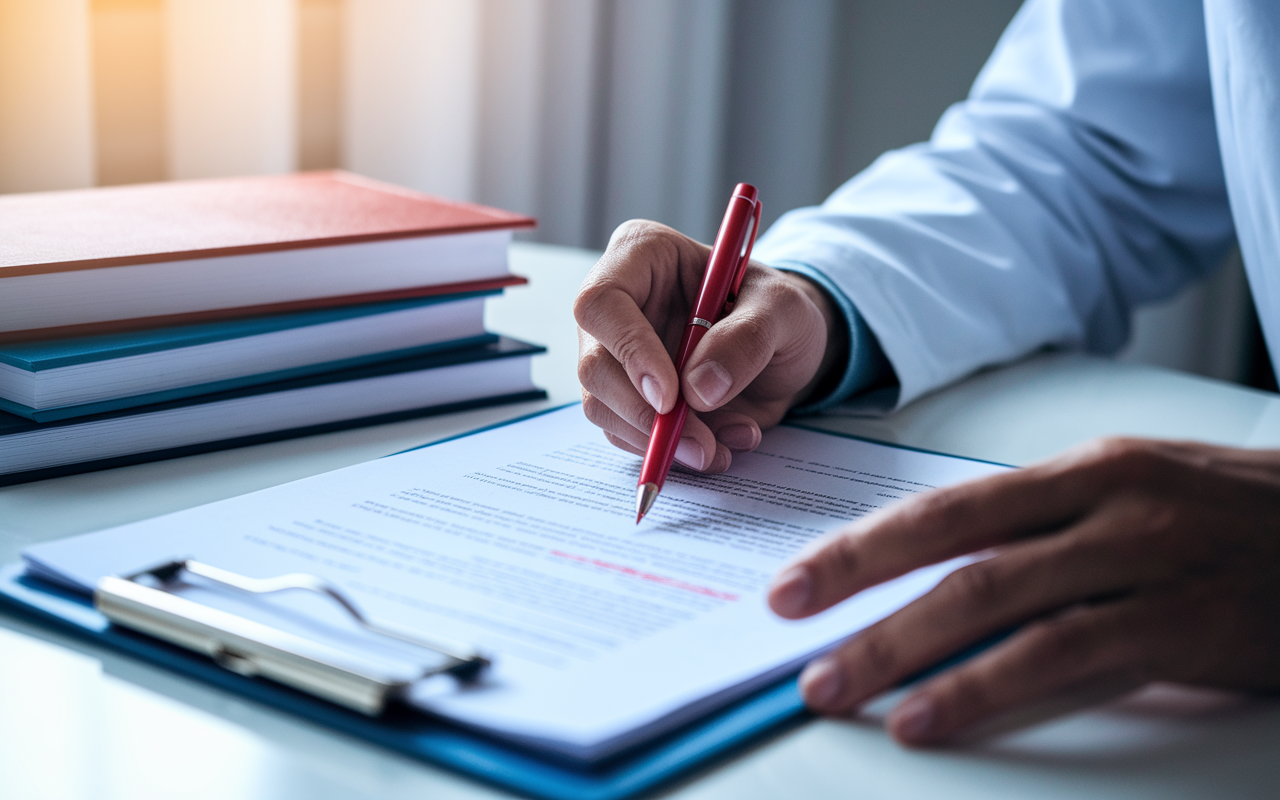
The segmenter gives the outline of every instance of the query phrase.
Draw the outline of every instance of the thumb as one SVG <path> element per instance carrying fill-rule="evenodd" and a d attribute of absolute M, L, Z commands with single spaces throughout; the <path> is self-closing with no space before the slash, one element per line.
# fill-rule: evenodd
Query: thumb
<path fill-rule="evenodd" d="M 818 372 L 826 346 L 827 323 L 821 309 L 790 275 L 754 264 L 749 269 L 736 305 L 732 312 L 709 330 L 693 353 L 682 377 L 683 395 L 695 411 L 706 412 L 719 408 L 751 386 L 753 399 L 763 401 L 790 400 L 799 395 Z"/>

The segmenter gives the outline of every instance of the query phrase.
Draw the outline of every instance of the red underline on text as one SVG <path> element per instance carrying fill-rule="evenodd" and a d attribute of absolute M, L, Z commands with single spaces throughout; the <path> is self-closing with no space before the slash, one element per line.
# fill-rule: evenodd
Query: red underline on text
<path fill-rule="evenodd" d="M 693 584 L 669 577 L 645 572 L 628 566 L 616 564 L 556 550 L 551 550 L 550 554 L 556 557 L 567 559 L 638 578 L 644 580 L 722 600 L 735 601 L 739 599 L 738 595 L 723 592 L 706 587 Z"/>

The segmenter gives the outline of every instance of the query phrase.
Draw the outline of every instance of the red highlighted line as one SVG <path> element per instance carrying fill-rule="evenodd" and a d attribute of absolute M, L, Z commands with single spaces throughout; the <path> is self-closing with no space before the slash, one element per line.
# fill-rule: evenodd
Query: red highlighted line
<path fill-rule="evenodd" d="M 736 601 L 740 598 L 734 594 L 722 592 L 707 587 L 691 584 L 677 579 L 641 571 L 634 568 L 551 549 L 550 554 L 556 557 L 563 558 L 632 576 L 640 579 L 726 601 Z"/>

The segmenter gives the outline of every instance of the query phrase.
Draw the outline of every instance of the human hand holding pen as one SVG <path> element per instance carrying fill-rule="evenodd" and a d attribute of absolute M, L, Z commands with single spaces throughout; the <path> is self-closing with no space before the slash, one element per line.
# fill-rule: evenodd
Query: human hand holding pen
<path fill-rule="evenodd" d="M 633 220 L 617 228 L 606 251 L 581 287 L 573 309 L 579 326 L 579 379 L 583 388 L 584 412 L 617 447 L 643 455 L 656 414 L 670 411 L 681 392 L 691 409 L 675 459 L 693 469 L 716 472 L 729 468 L 732 451 L 752 450 L 760 442 L 761 430 L 777 423 L 789 409 L 803 401 L 843 357 L 844 327 L 838 312 L 820 289 L 803 277 L 750 263 L 733 312 L 710 329 L 694 351 L 683 374 L 677 376 L 673 360 L 702 282 L 711 248 L 658 223 Z"/>

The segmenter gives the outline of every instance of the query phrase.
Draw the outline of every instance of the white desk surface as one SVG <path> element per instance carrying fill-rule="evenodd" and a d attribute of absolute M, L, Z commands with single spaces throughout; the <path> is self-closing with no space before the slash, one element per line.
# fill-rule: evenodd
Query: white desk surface
<path fill-rule="evenodd" d="M 15 618 L 0 615 L 0 798 L 132 798 L 306 798 L 466 798 L 507 796 L 478 783 L 356 741 L 129 659 L 43 631 Z M 1076 714 L 977 745 L 913 752 L 893 744 L 873 720 L 811 722 L 668 790 L 663 796 L 686 798 L 1082 798 L 1279 797 L 1280 703 L 1190 694 L 1162 694 L 1157 690 L 1112 706 Z M 590 252 L 526 244 L 513 247 L 513 268 L 532 280 L 489 305 L 490 328 L 549 345 L 550 353 L 535 360 L 535 380 L 550 392 L 550 400 L 342 432 L 0 489 L 0 563 L 13 562 L 27 545 L 165 513 L 352 464 L 578 397 L 575 373 L 576 341 L 569 303 L 595 257 Z M 1049 355 L 970 379 L 884 420 L 829 418 L 822 423 L 850 433 L 1006 463 L 1025 464 L 1097 435 L 1118 433 L 1203 440 L 1233 445 L 1280 446 L 1280 398 L 1182 374 L 1077 356 Z"/>

